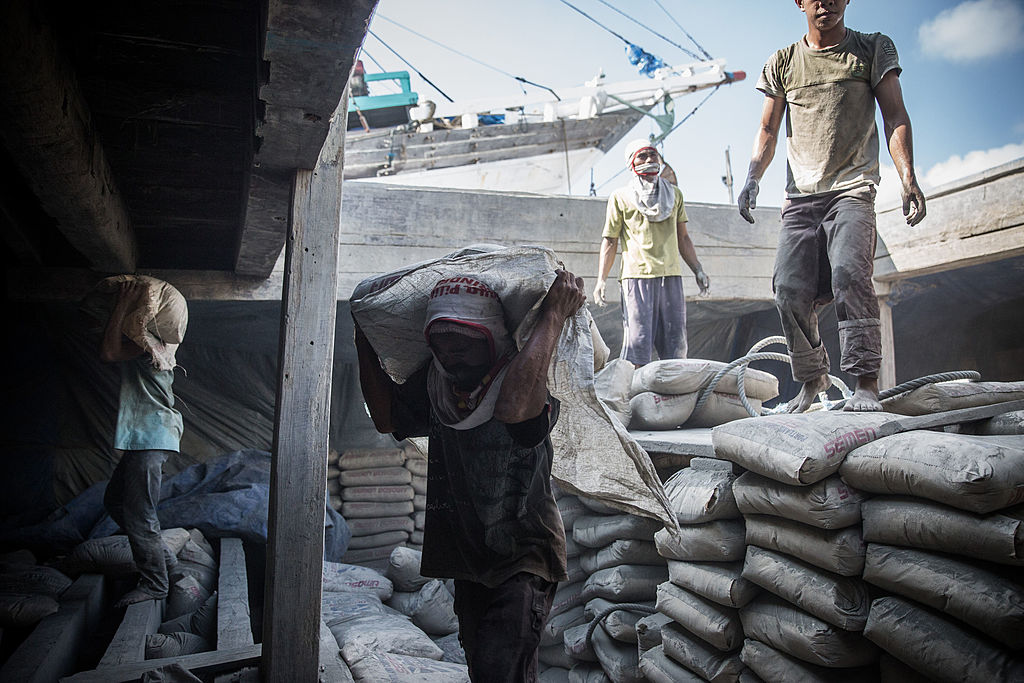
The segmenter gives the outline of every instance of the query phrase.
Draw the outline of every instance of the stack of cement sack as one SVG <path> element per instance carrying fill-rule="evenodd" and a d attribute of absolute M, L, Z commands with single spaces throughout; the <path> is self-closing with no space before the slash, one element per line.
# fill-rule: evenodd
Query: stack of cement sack
<path fill-rule="evenodd" d="M 12 629 L 31 628 L 45 617 L 58 611 L 60 595 L 71 585 L 72 580 L 58 569 L 37 564 L 35 556 L 29 550 L 20 550 L 0 555 L 0 629 Z"/>
<path fill-rule="evenodd" d="M 596 392 L 608 409 L 628 428 L 636 430 L 668 430 L 680 427 L 691 428 L 712 427 L 749 416 L 738 394 L 740 368 L 735 368 L 722 377 L 701 407 L 695 408 L 701 393 L 727 364 L 716 361 L 693 359 L 675 359 L 655 361 L 635 370 L 629 362 L 620 359 L 608 363 L 595 379 Z M 747 368 L 744 374 L 744 392 L 752 408 L 759 413 L 762 403 L 778 396 L 778 379 L 769 373 Z"/>
<path fill-rule="evenodd" d="M 658 551 L 668 562 L 669 580 L 657 588 L 657 615 L 643 619 L 637 626 L 642 671 L 650 681 L 736 681 L 746 669 L 740 658 L 743 634 L 739 610 L 748 604 L 759 592 L 758 587 L 742 577 L 744 548 L 744 523 L 732 492 L 735 476 L 732 463 L 706 458 L 693 458 L 689 467 L 678 471 L 665 482 L 665 489 L 682 530 L 677 538 L 664 528 L 654 535 Z"/>
<path fill-rule="evenodd" d="M 401 448 L 388 449 L 354 449 L 343 452 L 338 460 L 339 496 L 342 502 L 340 510 L 350 529 L 352 536 L 346 553 L 342 559 L 347 563 L 383 569 L 386 565 L 392 550 L 407 543 L 415 530 L 413 473 L 406 465 L 408 452 Z"/>
<path fill-rule="evenodd" d="M 427 477 L 427 458 L 414 450 L 409 452 L 404 466 L 411 472 L 411 485 L 414 491 L 413 504 L 414 510 L 413 514 L 414 528 L 410 535 L 407 547 L 417 550 L 422 550 L 425 518 Z"/>
<path fill-rule="evenodd" d="M 322 619 L 336 639 L 342 655 L 358 683 L 408 683 L 427 680 L 442 683 L 468 683 L 469 678 L 464 655 L 458 642 L 453 596 L 446 584 L 419 575 L 419 552 L 405 548 L 396 548 L 387 565 L 387 576 L 370 568 L 344 564 L 324 563 Z"/>

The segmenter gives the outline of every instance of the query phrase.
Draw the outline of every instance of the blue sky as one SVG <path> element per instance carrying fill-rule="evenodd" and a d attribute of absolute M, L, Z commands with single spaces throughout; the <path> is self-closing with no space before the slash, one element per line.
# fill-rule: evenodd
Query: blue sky
<path fill-rule="evenodd" d="M 853 0 L 847 11 L 846 26 L 860 31 L 886 33 L 896 42 L 903 70 L 901 82 L 914 130 L 916 168 L 925 191 L 955 179 L 1024 156 L 1024 0 Z M 624 42 L 557 0 L 522 0 L 495 2 L 464 0 L 424 3 L 420 0 L 380 0 L 371 30 L 455 100 L 517 94 L 522 86 L 499 70 L 557 89 L 581 85 L 603 69 L 609 80 L 632 80 L 639 77 L 624 55 Z M 727 69 L 745 71 L 748 79 L 722 88 L 664 143 L 664 156 L 674 166 L 687 201 L 728 203 L 728 193 L 720 178 L 725 172 L 725 148 L 730 148 L 737 195 L 744 179 L 764 96 L 753 88 L 762 65 L 773 51 L 798 40 L 806 30 L 805 17 L 791 0 L 718 0 L 567 0 L 607 27 L 673 65 L 692 61 L 685 53 L 608 7 L 618 9 L 684 47 L 694 49 L 676 21 L 714 57 L 727 59 Z M 621 148 L 627 140 L 656 131 L 653 123 L 643 122 L 593 169 L 599 195 L 605 196 L 626 177 L 612 178 L 623 165 Z M 764 178 L 759 203 L 764 206 L 781 204 L 785 179 L 785 141 L 780 141 L 775 160 Z M 374 37 L 367 35 L 363 58 L 368 71 L 409 69 Z M 883 179 L 878 206 L 891 204 L 898 191 L 883 141 Z M 437 91 L 412 72 L 412 85 L 422 99 L 442 100 Z M 399 23 L 492 67 L 488 68 L 428 42 L 392 22 Z M 706 91 L 676 100 L 677 120 L 696 106 Z M 587 194 L 588 186 L 573 187 L 574 194 Z"/>

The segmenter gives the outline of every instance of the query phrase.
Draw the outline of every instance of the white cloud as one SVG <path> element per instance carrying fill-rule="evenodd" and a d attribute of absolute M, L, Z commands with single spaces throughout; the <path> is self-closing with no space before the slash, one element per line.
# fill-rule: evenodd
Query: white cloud
<path fill-rule="evenodd" d="M 1024 5 L 1018 0 L 969 0 L 942 12 L 934 19 L 919 27 L 918 35 L 922 51 L 930 56 L 957 62 L 975 61 L 1020 50 L 1024 45 Z"/>
<path fill-rule="evenodd" d="M 927 196 L 931 190 L 948 183 L 1024 157 L 1024 142 L 1008 144 L 998 148 L 971 151 L 962 156 L 954 155 L 926 170 L 916 169 L 919 183 Z M 880 167 L 881 179 L 875 204 L 880 208 L 897 205 L 901 202 L 900 194 L 901 184 L 895 166 L 883 162 Z"/>

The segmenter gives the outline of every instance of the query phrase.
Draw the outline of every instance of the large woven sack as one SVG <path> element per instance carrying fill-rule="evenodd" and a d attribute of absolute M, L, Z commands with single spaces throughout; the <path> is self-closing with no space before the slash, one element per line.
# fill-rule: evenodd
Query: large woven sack
<path fill-rule="evenodd" d="M 357 644 L 377 652 L 384 652 L 440 660 L 443 653 L 424 632 L 413 624 L 408 617 L 396 613 L 357 617 L 352 619 L 334 622 L 329 627 L 341 650 Z"/>
<path fill-rule="evenodd" d="M 882 402 L 885 411 L 899 414 L 914 416 L 993 404 L 1024 399 L 1024 382 L 972 382 L 952 381 L 930 384 Z"/>
<path fill-rule="evenodd" d="M 708 386 L 716 374 L 728 364 L 719 361 L 696 359 L 667 359 L 650 362 L 635 372 L 631 389 L 633 394 L 648 391 L 665 394 L 685 394 L 699 391 Z M 778 379 L 769 373 L 753 369 L 747 367 L 744 377 L 744 391 L 748 398 L 764 401 L 774 398 L 778 395 Z M 731 394 L 739 393 L 737 380 L 740 368 L 734 368 L 724 375 L 713 391 Z"/>
<path fill-rule="evenodd" d="M 776 516 L 825 529 L 839 529 L 859 523 L 861 519 L 861 504 L 868 496 L 843 482 L 837 474 L 807 486 L 798 486 L 782 483 L 751 472 L 745 472 L 737 478 L 732 488 L 738 510 L 745 515 L 756 514 Z"/>
<path fill-rule="evenodd" d="M 356 683 L 421 683 L 426 680 L 435 683 L 471 683 L 466 665 L 442 661 L 430 658 L 377 651 L 363 644 L 352 642 L 342 648 L 341 653 Z"/>
<path fill-rule="evenodd" d="M 381 600 L 388 600 L 393 592 L 393 586 L 391 581 L 380 573 L 370 568 L 349 564 L 324 561 L 322 572 L 322 590 L 326 592 L 364 592 L 372 594 Z"/>
<path fill-rule="evenodd" d="M 632 394 L 630 389 L 634 368 L 631 362 L 620 358 L 608 362 L 604 368 L 595 375 L 595 389 L 598 397 L 619 421 L 625 426 L 629 426 L 631 417 L 630 401 Z"/>
<path fill-rule="evenodd" d="M 480 253 L 482 249 L 464 251 L 359 283 L 351 297 L 351 310 L 390 376 L 400 384 L 432 358 L 423 333 L 426 304 L 434 284 L 441 279 L 471 273 L 499 295 L 516 344 L 521 348 L 534 328 L 541 303 L 561 265 L 553 251 L 540 247 L 511 247 Z M 570 492 L 598 497 L 626 511 L 657 518 L 673 529 L 676 525 L 655 468 L 646 453 L 597 397 L 594 382 L 594 353 L 590 313 L 584 305 L 564 326 L 548 371 L 548 391 L 561 402 L 560 416 L 551 433 L 555 455 L 552 474 Z"/>

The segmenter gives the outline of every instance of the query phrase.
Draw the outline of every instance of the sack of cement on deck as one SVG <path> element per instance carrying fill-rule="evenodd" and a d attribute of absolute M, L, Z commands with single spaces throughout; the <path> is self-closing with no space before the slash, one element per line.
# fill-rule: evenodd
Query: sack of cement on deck
<path fill-rule="evenodd" d="M 554 596 L 552 606 L 549 612 L 549 618 L 565 613 L 584 604 L 583 593 L 583 589 L 585 581 L 570 583 L 559 583 Z"/>
<path fill-rule="evenodd" d="M 410 538 L 410 533 L 403 530 L 397 530 L 395 531 L 388 531 L 370 535 L 362 536 L 353 536 L 350 541 L 349 546 L 349 550 L 355 550 L 388 546 L 393 547 L 404 543 Z"/>
<path fill-rule="evenodd" d="M 572 536 L 577 543 L 588 548 L 603 548 L 618 539 L 626 539 L 647 540 L 663 526 L 656 520 L 631 514 L 619 514 L 617 515 L 585 515 L 578 518 L 573 525 Z"/>
<path fill-rule="evenodd" d="M 411 534 L 415 529 L 415 523 L 412 517 L 405 515 L 400 516 L 373 518 L 353 518 L 347 521 L 353 537 L 374 535 L 390 531 L 403 531 Z"/>
<path fill-rule="evenodd" d="M 758 586 L 742 577 L 743 562 L 688 562 L 668 560 L 669 580 L 675 585 L 688 590 L 707 599 L 727 607 L 741 607 L 749 602 L 760 592 Z"/>
<path fill-rule="evenodd" d="M 206 551 L 203 547 L 191 540 L 191 535 L 189 540 L 177 555 L 179 560 L 191 562 L 213 569 L 217 569 L 217 563 L 212 553 Z"/>
<path fill-rule="evenodd" d="M 666 656 L 662 644 L 640 652 L 639 667 L 646 680 L 656 683 L 700 683 L 705 680 Z"/>
<path fill-rule="evenodd" d="M 734 421 L 715 428 L 711 434 L 716 457 L 731 461 L 747 469 L 780 482 L 798 485 L 813 484 L 836 472 L 848 452 L 877 438 L 877 428 L 897 418 L 889 413 L 858 413 L 842 411 L 821 411 L 791 415 L 771 415 Z"/>
<path fill-rule="evenodd" d="M 459 627 L 458 620 L 454 612 L 454 597 L 440 580 L 434 579 L 425 584 L 417 593 L 411 607 L 410 617 L 413 623 L 430 636 L 446 635 L 457 632 Z"/>
<path fill-rule="evenodd" d="M 218 593 L 214 592 L 199 608 L 188 613 L 182 614 L 175 618 L 164 621 L 158 628 L 158 633 L 169 634 L 177 632 L 186 632 L 198 635 L 210 642 L 216 642 Z"/>
<path fill-rule="evenodd" d="M 915 431 L 894 435 L 863 446 L 850 453 L 840 468 L 843 479 L 853 486 L 869 493 L 907 495 L 932 500 L 976 513 L 987 513 L 1006 508 L 1024 501 L 1024 436 L 972 436 L 940 432 Z"/>
<path fill-rule="evenodd" d="M 193 578 L 208 592 L 213 592 L 216 588 L 219 575 L 218 569 L 194 562 L 179 559 L 176 565 L 170 567 L 168 571 L 170 583 L 174 583 L 182 578 L 189 577 Z"/>
<path fill-rule="evenodd" d="M 573 608 L 549 618 L 542 629 L 540 640 L 540 645 L 544 647 L 562 643 L 564 632 L 568 629 L 588 622 L 583 606 L 578 605 Z"/>
<path fill-rule="evenodd" d="M 687 630 L 721 651 L 730 651 L 739 648 L 742 642 L 743 632 L 737 610 L 733 608 L 725 607 L 694 594 L 669 582 L 665 582 L 657 587 L 657 610 L 670 617 Z M 662 634 L 662 644 L 665 636 L 663 627 Z"/>
<path fill-rule="evenodd" d="M 145 641 L 145 659 L 161 659 L 171 657 L 176 657 L 208 651 L 212 649 L 210 641 L 197 634 L 186 632 L 147 634 Z"/>
<path fill-rule="evenodd" d="M 344 518 L 378 518 L 411 515 L 415 510 L 413 502 L 413 496 L 409 495 L 407 500 L 390 502 L 368 501 L 349 501 L 343 502 L 341 511 Z M 412 493 L 410 488 L 409 493 Z"/>
<path fill-rule="evenodd" d="M 605 503 L 598 499 L 586 496 L 578 496 L 581 503 L 590 511 L 601 515 L 611 516 L 622 515 L 622 511 L 612 506 Z"/>
<path fill-rule="evenodd" d="M 986 515 L 979 515 L 929 501 L 899 497 L 879 497 L 864 501 L 862 507 L 864 540 L 870 543 L 878 543 L 943 552 L 1008 565 L 1024 566 L 1024 505 Z"/>
<path fill-rule="evenodd" d="M 719 519 L 737 518 L 741 516 L 733 494 L 732 485 L 736 478 L 731 471 L 720 469 L 702 469 L 690 467 L 675 472 L 664 484 L 667 496 L 680 524 L 698 524 Z"/>
<path fill-rule="evenodd" d="M 425 496 L 427 487 L 427 476 L 421 476 L 413 475 L 411 478 L 410 484 L 416 496 Z M 416 505 L 417 498 L 414 495 L 414 506 L 418 509 L 425 509 L 425 502 L 423 507 Z"/>
<path fill-rule="evenodd" d="M 732 487 L 738 509 L 743 515 L 756 514 L 776 516 L 825 529 L 839 529 L 859 523 L 861 519 L 861 505 L 867 496 L 843 482 L 837 474 L 807 486 L 797 486 L 781 483 L 751 472 L 745 472 L 737 478 Z"/>
<path fill-rule="evenodd" d="M 557 499 L 556 503 L 562 520 L 564 529 L 571 534 L 571 531 L 576 520 L 580 517 L 586 515 L 588 509 L 577 496 L 571 495 L 565 495 Z"/>
<path fill-rule="evenodd" d="M 33 626 L 45 617 L 58 611 L 59 607 L 57 600 L 50 596 L 37 594 L 0 593 L 0 628 L 20 628 Z"/>
<path fill-rule="evenodd" d="M 629 425 L 632 430 L 670 430 L 678 428 L 690 418 L 699 395 L 695 393 L 680 395 L 670 395 L 651 392 L 644 392 L 634 396 L 630 401 L 630 408 L 631 420 Z"/>
<path fill-rule="evenodd" d="M 704 405 L 695 408 L 689 419 L 684 424 L 684 428 L 704 428 L 715 427 L 726 423 L 751 417 L 750 413 L 743 404 L 739 396 L 715 391 L 709 395 Z M 760 414 L 762 404 L 760 400 L 751 398 L 747 400 L 756 413 Z"/>
<path fill-rule="evenodd" d="M 978 435 L 993 436 L 1001 436 L 1024 435 L 1024 410 L 1005 413 L 986 420 L 980 421 L 975 427 L 973 433 Z"/>
<path fill-rule="evenodd" d="M 581 554 L 579 561 L 581 569 L 587 574 L 592 574 L 601 570 L 621 565 L 652 565 L 665 566 L 665 560 L 659 554 L 653 540 L 649 541 L 633 539 L 622 539 L 614 541 L 601 549 L 587 549 Z"/>
<path fill-rule="evenodd" d="M 667 566 L 631 565 L 623 565 L 601 570 L 594 573 L 585 581 L 582 593 L 583 600 L 587 601 L 598 597 L 619 603 L 642 602 L 654 598 L 658 585 L 668 579 Z"/>
<path fill-rule="evenodd" d="M 612 601 L 598 597 L 588 601 L 584 607 L 582 623 L 589 623 L 599 614 L 609 609 L 616 608 L 603 618 L 601 623 L 606 632 L 614 639 L 621 642 L 633 644 L 637 644 L 636 623 L 648 613 L 618 607 L 624 603 L 617 601 Z M 655 605 L 653 592 L 648 599 L 632 603 L 651 607 L 653 609 Z"/>
<path fill-rule="evenodd" d="M 489 247 L 466 250 L 359 283 L 351 297 L 351 310 L 391 377 L 400 384 L 432 358 L 423 335 L 425 308 L 431 290 L 439 279 L 470 273 L 486 283 L 500 296 L 510 329 L 520 349 L 534 327 L 540 304 L 561 266 L 555 253 L 543 247 L 515 247 L 495 249 Z M 671 528 L 676 527 L 656 471 L 647 454 L 599 401 L 594 386 L 594 352 L 589 310 L 584 306 L 567 322 L 561 334 L 548 374 L 548 391 L 561 402 L 559 418 L 551 433 L 555 455 L 552 474 L 570 492 L 598 497 L 628 512 L 659 518 Z"/>
<path fill-rule="evenodd" d="M 745 516 L 747 544 L 790 555 L 818 567 L 843 576 L 859 576 L 862 572 L 866 548 L 859 525 L 836 530 L 824 530 L 781 518 L 757 515 Z"/>
<path fill-rule="evenodd" d="M 170 585 L 167 600 L 165 619 L 172 619 L 199 609 L 212 595 L 193 577 L 187 576 Z"/>
<path fill-rule="evenodd" d="M 891 655 L 934 680 L 969 683 L 990 683 L 994 681 L 1024 681 L 1024 660 L 966 627 L 959 625 L 952 619 L 938 615 L 908 600 L 896 597 L 882 597 L 872 602 L 864 635 Z"/>
<path fill-rule="evenodd" d="M 1024 382 L 975 382 L 951 381 L 926 385 L 884 401 L 883 406 L 885 411 L 898 414 L 913 416 L 993 404 L 1024 399 Z"/>
<path fill-rule="evenodd" d="M 845 577 L 832 573 L 782 554 L 752 546 L 748 546 L 742 573 L 744 578 L 795 605 L 804 611 L 844 630 L 857 631 L 863 630 L 870 603 L 867 587 L 859 577 Z"/>
<path fill-rule="evenodd" d="M 802 683 L 874 683 L 879 681 L 878 669 L 873 666 L 848 669 L 831 668 L 809 663 L 771 647 L 759 641 L 747 638 L 739 655 L 742 662 L 763 681 L 798 681 Z"/>
<path fill-rule="evenodd" d="M 592 640 L 594 651 L 602 668 L 610 680 L 614 683 L 642 683 L 646 680 L 639 667 L 639 654 L 635 645 L 623 644 L 611 638 L 603 628 L 596 628 L 593 633 Z"/>
<path fill-rule="evenodd" d="M 441 661 L 466 665 L 466 657 L 457 632 L 443 636 L 437 637 L 431 637 L 434 642 L 444 653 Z"/>
<path fill-rule="evenodd" d="M 393 585 L 391 581 L 380 573 L 370 568 L 349 564 L 329 562 L 324 561 L 322 572 L 322 590 L 326 592 L 367 592 L 375 595 L 381 600 L 387 601 L 393 593 Z"/>
<path fill-rule="evenodd" d="M 388 566 L 386 574 L 393 582 L 395 590 L 408 591 L 417 591 L 431 579 L 421 576 L 420 569 L 422 556 L 421 552 L 402 547 L 397 547 L 390 553 Z"/>
<path fill-rule="evenodd" d="M 403 466 L 407 457 L 406 451 L 401 448 L 391 449 L 352 449 L 344 451 L 339 457 L 338 464 L 339 469 L 343 471 Z"/>
<path fill-rule="evenodd" d="M 660 555 L 667 559 L 683 561 L 714 562 L 735 562 L 743 559 L 746 542 L 744 520 L 740 519 L 715 520 L 699 525 L 682 525 L 679 534 L 673 535 L 666 528 L 655 533 L 654 538 Z"/>
<path fill-rule="evenodd" d="M 595 390 L 598 397 L 609 411 L 625 426 L 629 426 L 632 414 L 630 401 L 632 394 L 630 387 L 635 367 L 632 363 L 624 359 L 614 359 L 595 375 Z"/>
<path fill-rule="evenodd" d="M 415 494 L 411 486 L 407 484 L 398 486 L 354 486 L 342 488 L 341 493 L 342 500 L 346 502 L 354 502 L 358 501 L 365 502 L 393 503 L 413 500 Z"/>
<path fill-rule="evenodd" d="M 718 361 L 698 359 L 667 359 L 650 362 L 634 372 L 631 390 L 633 395 L 648 391 L 664 394 L 686 394 L 700 391 L 709 385 L 715 375 L 728 364 Z M 744 391 L 748 398 L 763 401 L 770 400 L 778 395 L 779 383 L 777 378 L 769 373 L 753 369 L 747 367 L 744 377 Z M 729 394 L 738 394 L 737 380 L 740 368 L 734 368 L 717 383 L 714 391 Z"/>
<path fill-rule="evenodd" d="M 985 633 L 1012 649 L 1024 650 L 1024 586 L 1011 578 L 972 563 L 918 550 L 869 543 L 865 563 L 864 580 L 887 591 L 943 612 Z"/>
<path fill-rule="evenodd" d="M 372 648 L 358 643 L 347 643 L 342 649 L 341 653 L 356 683 L 421 683 L 426 680 L 435 683 L 471 683 L 466 665 L 442 661 L 435 659 L 372 650 Z"/>
<path fill-rule="evenodd" d="M 394 615 L 400 612 L 386 605 L 373 593 L 345 592 L 323 592 L 321 602 L 321 619 L 328 626 L 341 622 L 369 616 L 390 614 Z"/>
<path fill-rule="evenodd" d="M 0 562 L 0 593 L 31 594 L 44 595 L 55 598 L 59 597 L 72 583 L 71 579 L 56 568 L 33 564 L 28 564 L 5 562 Z"/>
<path fill-rule="evenodd" d="M 564 642 L 560 644 L 538 648 L 538 658 L 539 662 L 542 666 L 562 668 L 569 670 L 577 663 L 577 660 L 570 656 L 566 651 Z"/>
<path fill-rule="evenodd" d="M 563 634 L 563 647 L 565 654 L 574 660 L 586 662 L 594 662 L 598 661 L 593 645 L 593 638 L 588 640 L 587 635 L 589 628 L 589 624 L 582 624 L 580 625 L 566 629 Z M 603 630 L 600 626 L 594 630 Z"/>
<path fill-rule="evenodd" d="M 663 652 L 671 659 L 681 664 L 688 670 L 697 674 L 702 681 L 724 681 L 735 680 L 744 667 L 737 652 L 723 652 L 714 648 L 679 625 L 673 622 L 661 627 Z"/>
<path fill-rule="evenodd" d="M 93 538 L 79 544 L 60 564 L 60 568 L 67 573 L 76 575 L 82 573 L 100 573 L 110 576 L 121 576 L 131 574 L 137 571 L 127 535 L 115 535 L 99 538 Z M 163 542 L 171 554 L 176 556 L 190 539 L 188 531 L 182 528 L 162 529 L 160 536 Z"/>
<path fill-rule="evenodd" d="M 404 466 L 351 469 L 341 470 L 338 479 L 342 487 L 365 487 L 410 485 L 412 480 L 412 473 Z"/>
<path fill-rule="evenodd" d="M 832 668 L 853 668 L 870 665 L 878 658 L 878 649 L 858 632 L 847 631 L 827 623 L 791 605 L 780 598 L 764 594 L 740 610 L 743 631 L 747 637 L 759 641 L 794 657 L 810 663 Z"/>
<path fill-rule="evenodd" d="M 376 652 L 384 652 L 440 660 L 443 653 L 421 629 L 413 624 L 407 616 L 395 613 L 369 615 L 336 622 L 328 625 L 342 651 L 355 643 Z"/>
<path fill-rule="evenodd" d="M 671 623 L 674 621 L 668 616 L 659 612 L 655 612 L 638 620 L 636 626 L 638 650 L 642 653 L 655 647 L 662 643 L 661 631 L 665 624 Z"/>

